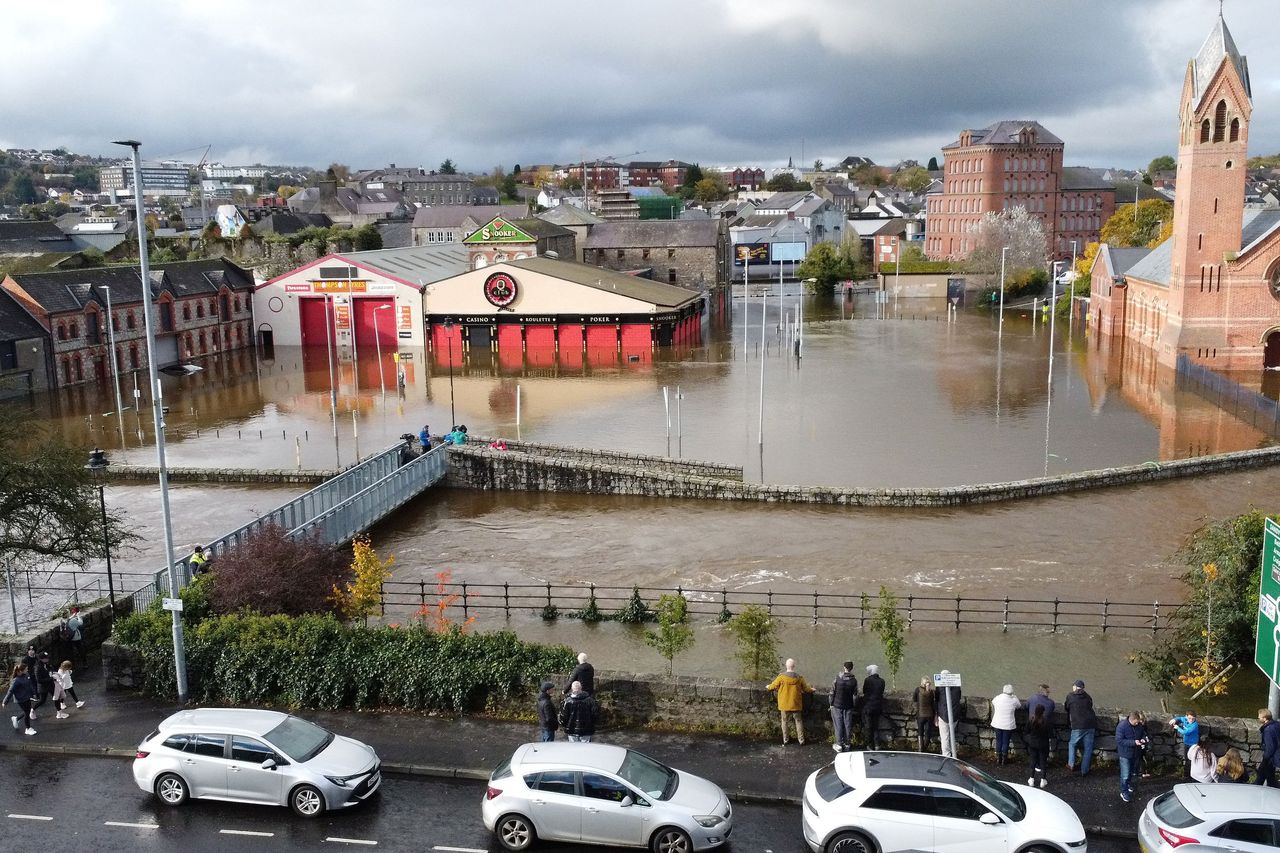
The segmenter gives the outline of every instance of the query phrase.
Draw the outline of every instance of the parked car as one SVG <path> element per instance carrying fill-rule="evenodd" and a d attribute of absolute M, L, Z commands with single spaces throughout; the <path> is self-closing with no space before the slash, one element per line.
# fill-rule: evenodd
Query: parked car
<path fill-rule="evenodd" d="M 715 783 L 667 766 L 639 752 L 619 746 L 587 743 L 552 742 L 523 744 L 491 774 L 482 804 L 483 822 L 507 851 L 524 851 L 537 839 L 651 848 L 654 853 L 692 853 L 713 848 L 727 842 L 732 830 L 732 808 L 726 795 Z"/>
<path fill-rule="evenodd" d="M 179 712 L 167 718 L 139 744 L 132 767 L 136 784 L 170 806 L 178 806 L 193 798 L 289 806 L 298 816 L 314 817 L 328 810 L 346 808 L 369 798 L 381 784 L 380 762 L 373 748 L 359 741 L 332 733 L 313 723 L 280 712 L 244 709 L 200 709 Z"/>
<path fill-rule="evenodd" d="M 832 762 L 809 776 L 803 795 L 802 826 L 806 841 L 813 853 L 885 853 L 902 850 L 938 851 L 948 853 L 1087 853 L 1087 841 L 1082 823 L 1067 803 L 1043 790 L 1003 782 L 964 762 L 935 754 L 865 751 L 842 753 Z"/>
<path fill-rule="evenodd" d="M 1146 853 L 1208 853 L 1212 851 L 1238 851 L 1244 853 L 1275 853 L 1280 847 L 1280 789 L 1240 784 L 1188 784 L 1178 785 L 1148 803 L 1139 821 L 1138 832 L 1141 849 Z"/>

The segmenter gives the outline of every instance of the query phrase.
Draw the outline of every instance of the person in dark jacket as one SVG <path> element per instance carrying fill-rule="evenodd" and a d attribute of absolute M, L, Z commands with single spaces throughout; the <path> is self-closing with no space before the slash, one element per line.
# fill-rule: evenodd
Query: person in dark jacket
<path fill-rule="evenodd" d="M 863 695 L 862 718 L 865 746 L 869 749 L 878 749 L 878 732 L 880 720 L 883 712 L 883 700 L 885 688 L 885 682 L 879 674 L 879 669 L 877 665 L 870 665 L 866 667 L 867 675 L 863 683 Z"/>
<path fill-rule="evenodd" d="M 1097 721 L 1092 698 L 1085 690 L 1085 684 L 1083 680 L 1074 681 L 1072 693 L 1064 700 L 1064 708 L 1068 715 L 1070 734 L 1067 761 L 1068 772 L 1074 772 L 1076 765 L 1076 749 L 1078 744 L 1084 746 L 1079 765 L 1081 777 L 1087 775 L 1090 767 L 1096 735 Z"/>
<path fill-rule="evenodd" d="M 32 711 L 44 704 L 52 695 L 54 691 L 54 681 L 48 652 L 43 651 L 38 654 L 32 677 L 36 691 L 35 700 L 32 705 Z"/>
<path fill-rule="evenodd" d="M 936 724 L 938 728 L 942 755 L 956 758 L 956 746 L 953 736 L 954 732 L 952 726 L 954 722 L 958 722 L 963 716 L 961 688 L 954 687 L 935 687 L 935 697 L 934 702 L 937 714 Z M 949 670 L 943 669 L 940 675 L 951 676 Z M 955 721 L 950 718 L 953 713 L 955 717 Z"/>
<path fill-rule="evenodd" d="M 931 731 L 936 717 L 935 698 L 935 691 L 932 681 L 928 676 L 924 676 L 912 695 L 912 703 L 917 722 L 917 737 L 918 751 L 927 752 L 931 741 Z"/>
<path fill-rule="evenodd" d="M 1045 707 L 1042 703 L 1037 705 L 1030 711 L 1025 733 L 1032 776 L 1028 780 L 1028 787 L 1047 788 L 1046 770 L 1048 763 L 1052 725 L 1051 718 L 1046 714 Z"/>
<path fill-rule="evenodd" d="M 1262 758 L 1257 767 L 1257 776 L 1255 783 L 1260 785 L 1276 787 L 1275 771 L 1277 763 L 1280 759 L 1280 722 L 1275 721 L 1269 709 L 1263 708 L 1258 711 L 1262 744 Z"/>
<path fill-rule="evenodd" d="M 11 682 L 0 705 L 8 705 L 10 701 L 15 702 L 21 711 L 20 715 L 11 716 L 12 723 L 15 730 L 23 730 L 26 735 L 36 735 L 36 731 L 31 725 L 31 709 L 35 691 L 34 683 L 30 678 L 25 664 L 19 663 L 13 669 Z"/>
<path fill-rule="evenodd" d="M 1119 770 L 1120 796 L 1123 802 L 1130 802 L 1136 777 L 1137 761 L 1139 752 L 1146 744 L 1140 729 L 1140 717 L 1137 711 L 1131 711 L 1126 718 L 1119 722 L 1115 733 Z"/>
<path fill-rule="evenodd" d="M 576 681 L 571 684 L 570 694 L 564 701 L 559 716 L 559 722 L 570 742 L 591 742 L 594 734 L 598 712 L 598 705 L 593 697 L 583 689 L 583 685 Z"/>
<path fill-rule="evenodd" d="M 580 683 L 582 690 L 593 697 L 595 693 L 594 676 L 594 666 L 588 662 L 587 653 L 583 652 L 577 656 L 577 665 L 570 676 L 563 691 L 565 695 L 569 695 L 575 682 Z"/>
<path fill-rule="evenodd" d="M 833 751 L 840 752 L 851 749 L 851 737 L 854 715 L 854 709 L 858 693 L 858 681 L 852 673 L 853 661 L 844 661 L 842 670 L 837 675 L 832 684 L 830 694 L 834 736 Z"/>
<path fill-rule="evenodd" d="M 549 681 L 541 683 L 541 688 L 537 701 L 540 741 L 545 742 L 553 741 L 558 727 L 558 717 L 551 694 L 555 684 Z"/>

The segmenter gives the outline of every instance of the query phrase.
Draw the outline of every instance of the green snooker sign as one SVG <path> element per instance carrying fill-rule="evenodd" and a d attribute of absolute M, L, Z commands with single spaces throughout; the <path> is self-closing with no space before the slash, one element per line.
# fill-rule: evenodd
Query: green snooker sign
<path fill-rule="evenodd" d="M 1273 683 L 1280 686 L 1280 524 L 1269 518 L 1265 522 L 1259 602 L 1259 608 L 1255 662 Z"/>

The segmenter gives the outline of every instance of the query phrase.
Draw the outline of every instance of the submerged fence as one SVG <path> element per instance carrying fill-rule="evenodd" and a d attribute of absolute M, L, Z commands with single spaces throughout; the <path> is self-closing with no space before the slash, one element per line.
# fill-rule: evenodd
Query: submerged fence
<path fill-rule="evenodd" d="M 1194 392 L 1262 432 L 1272 435 L 1280 434 L 1280 403 L 1258 392 L 1243 386 L 1226 376 L 1194 362 L 1184 354 L 1177 356 L 1177 385 Z"/>
<path fill-rule="evenodd" d="M 758 605 L 778 619 L 850 623 L 864 629 L 870 625 L 880 604 L 878 594 L 841 594 L 817 590 L 805 591 L 744 590 L 552 584 L 444 582 L 426 581 L 387 581 L 382 584 L 382 614 L 393 617 L 432 612 L 443 603 L 465 619 L 487 613 L 504 617 L 534 614 L 546 619 L 577 618 L 587 621 L 642 621 L 631 601 L 636 594 L 651 609 L 662 594 L 681 594 L 687 599 L 689 615 L 723 622 L 749 605 Z M 1171 627 L 1169 618 L 1180 606 L 1152 602 L 1063 599 L 995 598 L 907 594 L 897 597 L 897 610 L 908 626 L 938 626 L 959 630 L 966 626 L 1046 629 L 1053 632 L 1069 629 L 1147 631 L 1154 635 Z"/>

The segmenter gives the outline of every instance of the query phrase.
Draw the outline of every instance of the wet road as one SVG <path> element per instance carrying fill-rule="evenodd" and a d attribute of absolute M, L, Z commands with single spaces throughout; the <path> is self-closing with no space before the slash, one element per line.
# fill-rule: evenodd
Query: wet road
<path fill-rule="evenodd" d="M 166 809 L 134 786 L 128 761 L 118 759 L 33 757 L 7 753 L 0 755 L 0 776 L 7 781 L 0 789 L 0 834 L 7 850 L 81 849 L 109 853 L 116 851 L 171 851 L 225 853 L 228 849 L 255 851 L 358 849 L 447 853 L 480 853 L 498 849 L 480 821 L 479 807 L 483 783 L 388 776 L 380 793 L 366 804 L 313 821 L 298 819 L 285 809 L 197 801 L 179 809 Z M 797 807 L 735 804 L 735 834 L 725 853 L 808 853 L 798 828 Z M 535 849 L 549 853 L 600 853 L 611 848 L 542 843 Z M 1135 844 L 1090 838 L 1089 850 L 1095 853 L 1117 853 L 1132 850 Z"/>

